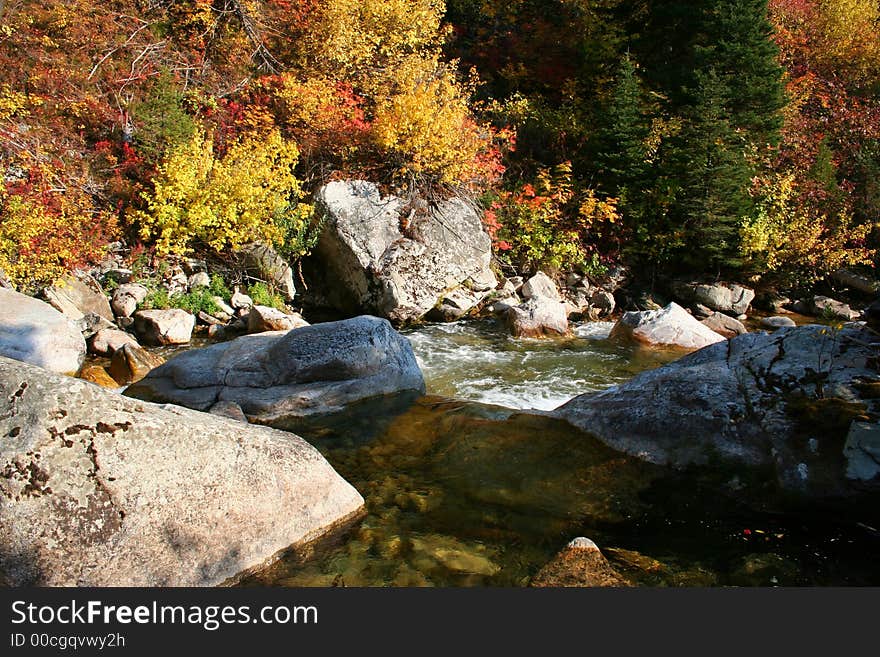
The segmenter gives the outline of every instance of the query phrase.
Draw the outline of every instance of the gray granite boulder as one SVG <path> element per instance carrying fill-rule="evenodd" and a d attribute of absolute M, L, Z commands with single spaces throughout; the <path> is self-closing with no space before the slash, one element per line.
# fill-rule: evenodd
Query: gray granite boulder
<path fill-rule="evenodd" d="M 880 345 L 877 336 L 859 325 L 849 325 L 838 331 L 814 325 L 741 335 L 710 346 L 657 369 L 641 373 L 627 383 L 577 397 L 551 413 L 594 435 L 613 448 L 655 463 L 683 467 L 691 465 L 735 466 L 766 474 L 783 489 L 815 496 L 832 496 L 851 492 L 855 479 L 848 474 L 848 458 L 862 455 L 843 450 L 851 423 L 878 412 L 877 389 L 880 383 L 875 361 Z M 865 472 L 864 466 L 850 469 Z M 880 487 L 880 477 L 872 483 Z"/>
<path fill-rule="evenodd" d="M 349 320 L 317 324 L 286 332 L 272 332 L 243 336 L 234 340 L 182 353 L 152 371 L 143 379 L 126 390 L 126 395 L 152 401 L 173 403 L 199 410 L 208 410 L 221 400 L 237 403 L 251 421 L 270 423 L 289 418 L 337 412 L 355 401 L 406 391 L 424 392 L 424 380 L 408 340 L 396 332 L 386 320 L 362 315 Z"/>
<path fill-rule="evenodd" d="M 5 288 L 0 288 L 0 355 L 30 363 L 57 373 L 74 374 L 80 369 L 86 354 L 86 344 L 81 332 L 72 320 L 45 302 Z"/>
<path fill-rule="evenodd" d="M 215 586 L 246 570 L 261 565 L 292 545 L 314 539 L 361 511 L 364 500 L 311 445 L 293 434 L 172 406 L 163 407 L 128 398 L 83 381 L 54 374 L 0 356 L 0 463 L 0 584 L 7 586 Z"/>
<path fill-rule="evenodd" d="M 409 201 L 393 196 L 383 196 L 375 184 L 363 181 L 336 181 L 323 187 L 316 193 L 316 207 L 325 218 L 323 230 L 314 253 L 322 268 L 322 291 L 328 302 L 339 311 L 350 314 L 368 313 L 387 318 L 398 324 L 421 319 L 457 287 L 464 286 L 477 291 L 487 291 L 496 287 L 496 279 L 490 268 L 491 241 L 474 209 L 463 200 L 455 198 L 430 204 L 420 199 Z"/>

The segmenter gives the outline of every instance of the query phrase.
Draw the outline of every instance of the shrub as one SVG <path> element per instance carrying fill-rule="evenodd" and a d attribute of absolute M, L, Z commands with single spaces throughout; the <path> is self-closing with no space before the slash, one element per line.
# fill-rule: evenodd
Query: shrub
<path fill-rule="evenodd" d="M 212 138 L 199 131 L 184 145 L 173 149 L 160 166 L 152 194 L 145 194 L 147 208 L 134 216 L 141 226 L 141 238 L 154 240 L 158 255 L 181 254 L 191 250 L 194 243 L 199 243 L 219 252 L 252 241 L 265 241 L 279 245 L 285 236 L 281 225 L 291 226 L 291 217 L 305 211 L 299 202 L 303 194 L 293 172 L 298 153 L 294 144 L 283 139 L 276 129 L 265 135 L 249 135 L 230 145 L 224 157 L 215 157 Z"/>
<path fill-rule="evenodd" d="M 283 297 L 279 294 L 270 289 L 268 285 L 262 282 L 257 282 L 248 287 L 248 294 L 256 305 L 266 306 L 276 308 L 282 310 L 286 309 Z"/>

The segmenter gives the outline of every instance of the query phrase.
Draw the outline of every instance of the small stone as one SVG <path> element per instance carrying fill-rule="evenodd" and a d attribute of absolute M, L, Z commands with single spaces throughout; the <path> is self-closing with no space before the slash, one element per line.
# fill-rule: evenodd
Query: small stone
<path fill-rule="evenodd" d="M 188 278 L 187 285 L 190 290 L 201 287 L 208 287 L 211 283 L 210 277 L 207 272 L 202 271 L 193 274 Z"/>
<path fill-rule="evenodd" d="M 788 327 L 795 327 L 796 323 L 790 317 L 774 316 L 772 317 L 765 317 L 760 320 L 761 326 L 767 328 L 775 330 L 776 329 Z"/>
<path fill-rule="evenodd" d="M 235 313 L 235 309 L 228 305 L 222 297 L 218 296 L 213 296 L 212 299 L 214 302 L 220 309 L 223 312 L 231 318 Z"/>
<path fill-rule="evenodd" d="M 218 318 L 202 311 L 199 311 L 197 315 L 198 321 L 202 324 L 210 326 L 213 325 L 222 325 L 225 323 Z"/>
<path fill-rule="evenodd" d="M 158 346 L 159 345 L 184 344 L 190 342 L 195 323 L 195 316 L 181 309 L 170 309 L 168 310 L 152 310 L 140 311 L 135 314 L 135 331 L 145 344 Z"/>
<path fill-rule="evenodd" d="M 249 333 L 257 333 L 269 331 L 287 331 L 309 325 L 299 314 L 286 314 L 274 308 L 258 305 L 254 305 L 250 310 L 247 321 L 247 329 Z"/>
<path fill-rule="evenodd" d="M 237 310 L 241 310 L 249 308 L 254 305 L 253 299 L 251 297 L 236 290 L 232 295 L 230 302 L 232 307 Z"/>
<path fill-rule="evenodd" d="M 226 401 L 219 401 L 210 408 L 208 412 L 212 414 L 230 418 L 241 422 L 248 423 L 248 420 L 241 407 L 241 406 L 234 402 Z"/>
<path fill-rule="evenodd" d="M 163 359 L 146 351 L 143 347 L 135 344 L 126 344 L 113 354 L 109 371 L 113 379 L 121 386 L 136 382 L 143 378 L 153 369 L 164 363 Z"/>
<path fill-rule="evenodd" d="M 105 368 L 97 365 L 88 365 L 83 367 L 79 375 L 81 379 L 108 389 L 115 389 L 121 387 L 109 374 Z"/>
<path fill-rule="evenodd" d="M 142 285 L 134 283 L 129 283 L 120 286 L 114 293 L 111 303 L 111 307 L 114 314 L 118 317 L 130 317 L 136 311 L 138 304 L 144 301 L 148 294 L 147 288 Z"/>
<path fill-rule="evenodd" d="M 113 328 L 107 328 L 99 331 L 93 336 L 89 343 L 89 348 L 92 353 L 101 356 L 112 356 L 119 349 L 126 344 L 131 344 L 138 345 L 134 337 L 127 333 Z"/>

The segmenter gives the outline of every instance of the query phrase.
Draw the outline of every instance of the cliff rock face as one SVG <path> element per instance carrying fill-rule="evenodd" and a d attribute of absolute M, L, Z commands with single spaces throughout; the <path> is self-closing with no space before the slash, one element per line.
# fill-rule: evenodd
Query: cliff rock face
<path fill-rule="evenodd" d="M 164 407 L 130 399 L 77 379 L 52 374 L 34 366 L 0 357 L 0 525 L 0 583 L 5 585 L 90 586 L 211 586 L 261 564 L 292 544 L 312 539 L 360 511 L 364 500 L 314 449 L 297 435 L 172 406 Z"/>

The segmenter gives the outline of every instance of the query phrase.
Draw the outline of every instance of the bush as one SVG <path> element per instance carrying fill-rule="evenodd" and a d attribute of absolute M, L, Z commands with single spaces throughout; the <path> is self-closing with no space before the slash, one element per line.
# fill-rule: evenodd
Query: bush
<path fill-rule="evenodd" d="M 42 286 L 49 285 L 63 277 L 73 269 L 98 260 L 105 254 L 107 242 L 117 234 L 117 225 L 114 217 L 94 209 L 92 199 L 84 192 L 73 187 L 61 192 L 46 192 L 37 187 L 22 188 L 21 193 L 0 193 L 0 267 L 17 287 L 25 291 L 33 291 Z"/>
<path fill-rule="evenodd" d="M 273 291 L 264 282 L 258 282 L 248 287 L 248 294 L 256 305 L 272 307 L 281 310 L 286 310 L 284 299 L 281 295 Z"/>
<path fill-rule="evenodd" d="M 249 135 L 232 144 L 222 158 L 215 157 L 212 138 L 199 131 L 184 145 L 173 149 L 160 166 L 152 194 L 145 194 L 146 210 L 134 214 L 141 227 L 141 238 L 154 240 L 158 255 L 187 253 L 196 242 L 218 252 L 252 241 L 264 241 L 280 245 L 291 225 L 300 226 L 294 219 L 308 209 L 299 202 L 303 194 L 293 172 L 299 154 L 295 145 L 283 139 L 276 129 L 265 135 Z"/>

